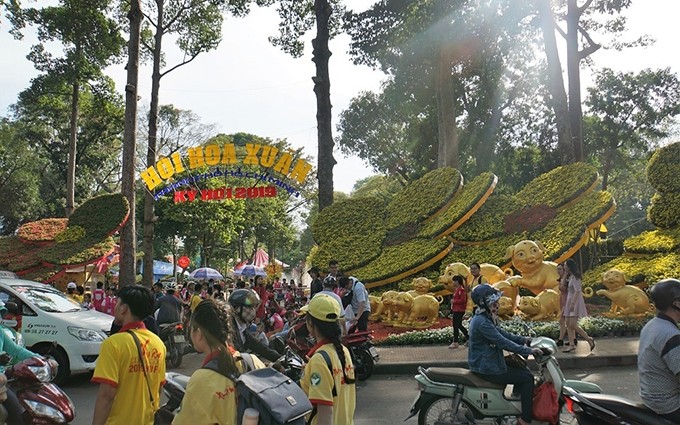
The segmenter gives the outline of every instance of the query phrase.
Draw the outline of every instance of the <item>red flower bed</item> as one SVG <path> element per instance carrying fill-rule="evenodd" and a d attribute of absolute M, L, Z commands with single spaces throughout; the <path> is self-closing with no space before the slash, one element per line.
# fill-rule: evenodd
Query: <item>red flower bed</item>
<path fill-rule="evenodd" d="M 511 234 L 520 233 L 525 231 L 529 232 L 543 228 L 548 223 L 556 217 L 557 213 L 556 209 L 544 204 L 539 204 L 516 211 L 508 215 L 504 219 L 504 230 L 506 234 Z"/>
<path fill-rule="evenodd" d="M 27 223 L 21 226 L 18 230 L 17 235 L 22 241 L 31 242 L 45 242 L 54 240 L 55 236 L 66 229 L 68 220 L 65 218 L 49 218 Z"/>

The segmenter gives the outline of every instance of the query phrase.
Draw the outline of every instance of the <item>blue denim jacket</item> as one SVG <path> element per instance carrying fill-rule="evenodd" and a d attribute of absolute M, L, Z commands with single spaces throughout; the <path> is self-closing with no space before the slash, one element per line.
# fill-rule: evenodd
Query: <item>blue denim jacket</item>
<path fill-rule="evenodd" d="M 475 314 L 470 323 L 469 330 L 468 356 L 469 368 L 472 372 L 491 375 L 503 374 L 508 371 L 504 358 L 503 350 L 505 350 L 527 356 L 531 353 L 531 349 L 524 345 L 526 337 L 512 334 L 505 331 L 496 326 L 487 314 Z"/>

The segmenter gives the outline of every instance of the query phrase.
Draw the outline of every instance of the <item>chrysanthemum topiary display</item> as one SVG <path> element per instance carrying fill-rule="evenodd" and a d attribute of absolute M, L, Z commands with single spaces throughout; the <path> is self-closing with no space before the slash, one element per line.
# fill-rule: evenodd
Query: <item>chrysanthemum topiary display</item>
<path fill-rule="evenodd" d="M 12 271 L 25 278 L 46 282 L 52 280 L 65 271 L 67 266 L 91 264 L 112 252 L 115 244 L 111 236 L 125 224 L 129 215 L 129 206 L 126 199 L 120 193 L 92 198 L 76 209 L 69 219 L 46 219 L 21 225 L 16 236 L 0 238 L 0 269 Z"/>
<path fill-rule="evenodd" d="M 312 264 L 324 269 L 331 258 L 338 260 L 343 271 L 359 278 L 372 288 L 399 281 L 438 264 L 443 267 L 452 262 L 486 262 L 504 266 L 510 262 L 504 258 L 507 247 L 523 239 L 540 239 L 546 247 L 546 258 L 555 260 L 570 255 L 585 242 L 584 235 L 587 229 L 598 226 L 615 211 L 615 203 L 609 193 L 595 190 L 598 182 L 596 169 L 586 164 L 571 164 L 551 171 L 538 177 L 514 196 L 493 196 L 493 192 L 498 178 L 491 173 L 485 173 L 464 184 L 451 169 L 435 170 L 409 185 L 390 202 L 384 211 L 380 202 L 371 212 L 361 198 L 336 204 L 322 212 L 313 226 L 315 237 L 321 243 L 311 256 Z M 344 228 L 351 222 L 350 228 L 360 228 L 364 233 L 357 232 L 348 240 Z M 371 251 L 369 245 L 375 246 L 382 240 L 380 247 Z M 362 240 L 367 237 L 367 232 L 374 236 L 368 241 Z M 380 214 L 384 214 L 384 220 L 378 223 Z M 327 238 L 335 238 L 332 245 Z M 357 266 L 361 258 L 364 264 Z M 531 223 L 522 223 L 529 218 Z"/>

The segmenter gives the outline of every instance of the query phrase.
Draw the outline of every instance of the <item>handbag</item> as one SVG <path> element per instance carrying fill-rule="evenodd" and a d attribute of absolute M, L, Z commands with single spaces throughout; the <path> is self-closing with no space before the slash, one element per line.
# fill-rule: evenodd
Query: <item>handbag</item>
<path fill-rule="evenodd" d="M 150 387 L 149 380 L 146 371 L 146 366 L 142 355 L 141 346 L 138 338 L 135 333 L 130 330 L 126 331 L 131 335 L 136 345 L 140 363 L 144 375 L 150 401 L 153 406 L 154 400 Z M 175 416 L 170 412 L 161 408 L 154 412 L 154 425 L 171 425 L 171 424 Z"/>
<path fill-rule="evenodd" d="M 559 408 L 556 390 L 551 382 L 545 381 L 534 389 L 532 409 L 533 419 L 540 421 L 547 422 L 551 424 L 557 424 L 559 420 Z"/>
<path fill-rule="evenodd" d="M 523 369 L 527 368 L 527 362 L 525 358 L 520 355 L 516 353 L 512 353 L 505 356 L 505 361 L 507 366 L 513 368 L 519 369 Z"/>

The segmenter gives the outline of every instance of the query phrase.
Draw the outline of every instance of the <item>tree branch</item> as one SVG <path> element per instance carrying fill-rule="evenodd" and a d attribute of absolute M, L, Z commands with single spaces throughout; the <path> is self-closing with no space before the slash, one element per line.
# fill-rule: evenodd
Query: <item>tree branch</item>
<path fill-rule="evenodd" d="M 583 14 L 588 7 L 592 4 L 593 0 L 586 0 L 586 1 L 583 5 L 579 7 L 577 5 L 577 10 L 579 17 Z"/>
<path fill-rule="evenodd" d="M 583 49 L 578 52 L 578 56 L 579 60 L 583 59 L 587 57 L 595 52 L 601 48 L 601 45 L 595 43 L 585 29 L 579 26 L 578 30 L 581 35 L 585 38 L 589 45 Z"/>
<path fill-rule="evenodd" d="M 196 53 L 188 60 L 182 62 L 165 71 L 160 74 L 161 78 L 167 74 L 182 66 L 187 64 L 191 62 L 197 57 L 199 53 Z"/>
<path fill-rule="evenodd" d="M 554 26 L 557 32 L 566 40 L 567 36 L 566 32 L 556 23 L 554 23 Z"/>

